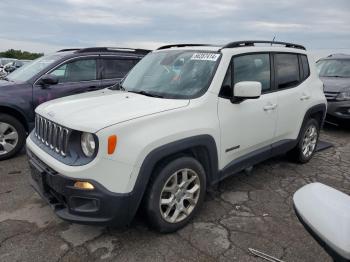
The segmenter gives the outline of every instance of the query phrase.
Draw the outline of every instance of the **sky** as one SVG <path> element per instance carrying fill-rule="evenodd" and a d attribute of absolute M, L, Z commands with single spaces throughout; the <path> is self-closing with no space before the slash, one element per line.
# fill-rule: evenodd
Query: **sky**
<path fill-rule="evenodd" d="M 332 52 L 350 53 L 350 0 L 192 0 L 86 0 L 0 0 L 0 52 L 10 48 L 29 51 L 49 53 L 64 48 L 102 46 L 144 48 L 154 49 L 164 44 L 177 43 L 205 43 L 222 45 L 231 41 L 259 39 L 264 40 L 288 41 L 302 44 L 320 56 Z"/>

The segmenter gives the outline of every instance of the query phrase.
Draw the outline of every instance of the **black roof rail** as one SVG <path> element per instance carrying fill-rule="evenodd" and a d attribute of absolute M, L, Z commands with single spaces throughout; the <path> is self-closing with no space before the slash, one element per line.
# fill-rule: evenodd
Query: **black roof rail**
<path fill-rule="evenodd" d="M 297 44 L 285 42 L 273 41 L 255 40 L 251 40 L 247 41 L 242 41 L 232 42 L 225 45 L 220 49 L 229 48 L 245 47 L 250 46 L 255 46 L 255 44 L 259 44 L 261 43 L 265 44 L 278 45 L 282 45 L 288 48 L 293 48 L 305 50 L 307 49 L 304 46 Z"/>
<path fill-rule="evenodd" d="M 124 52 L 128 53 L 145 54 L 146 54 L 152 51 L 151 50 L 143 49 L 124 48 L 118 47 L 91 47 L 89 48 L 78 49 L 77 52 L 78 53 L 97 52 Z"/>
<path fill-rule="evenodd" d="M 66 49 L 62 49 L 56 52 L 60 52 L 73 51 L 77 51 L 81 49 L 79 48 L 68 48 Z"/>
<path fill-rule="evenodd" d="M 213 46 L 210 44 L 173 44 L 169 45 L 166 45 L 162 46 L 155 50 L 159 50 L 168 49 L 174 47 L 184 47 L 199 46 Z"/>

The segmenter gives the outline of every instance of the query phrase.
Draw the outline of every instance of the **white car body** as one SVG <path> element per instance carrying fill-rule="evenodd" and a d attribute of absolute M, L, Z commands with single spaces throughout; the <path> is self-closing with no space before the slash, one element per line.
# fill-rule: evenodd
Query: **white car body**
<path fill-rule="evenodd" d="M 243 54 L 259 53 L 287 53 L 308 54 L 304 50 L 293 48 L 269 46 L 261 47 L 252 47 L 225 48 L 220 50 L 221 56 L 216 72 L 207 91 L 200 97 L 193 99 L 168 99 L 143 96 L 145 95 L 107 89 L 55 100 L 42 104 L 36 109 L 36 113 L 44 118 L 67 128 L 95 134 L 99 142 L 97 154 L 91 162 L 83 165 L 67 165 L 52 154 L 48 154 L 32 135 L 27 138 L 27 150 L 51 169 L 65 177 L 75 180 L 95 181 L 109 191 L 118 194 L 134 195 L 138 188 L 137 184 L 142 167 L 150 154 L 167 145 L 195 137 L 209 137 L 213 139 L 217 157 L 210 168 L 216 169 L 210 184 L 217 182 L 227 176 L 240 170 L 247 165 L 231 165 L 258 151 L 271 150 L 272 143 L 277 145 L 283 141 L 297 141 L 304 119 L 310 108 L 326 107 L 326 100 L 322 91 L 323 84 L 319 79 L 312 59 L 309 55 L 310 76 L 296 87 L 264 94 L 260 98 L 246 100 L 241 103 L 233 103 L 228 99 L 219 96 L 224 78 L 232 57 Z M 198 46 L 173 48 L 175 50 L 195 50 L 199 52 L 218 51 L 219 47 Z M 112 135 L 116 135 L 118 139 L 115 152 L 111 155 L 107 153 L 108 139 Z M 67 217 L 62 217 L 69 220 L 80 221 Z M 324 118 L 323 110 L 320 121 Z M 142 198 L 144 187 L 140 192 Z M 146 180 L 143 184 L 148 185 Z"/>

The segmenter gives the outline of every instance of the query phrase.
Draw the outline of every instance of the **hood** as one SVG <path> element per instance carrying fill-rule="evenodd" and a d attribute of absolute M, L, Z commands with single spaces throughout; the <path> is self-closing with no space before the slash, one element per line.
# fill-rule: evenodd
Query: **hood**
<path fill-rule="evenodd" d="M 0 80 L 0 88 L 5 87 L 12 86 L 16 84 L 16 83 L 4 80 Z"/>
<path fill-rule="evenodd" d="M 20 95 L 19 90 L 23 90 L 21 89 L 26 88 L 31 84 L 25 83 L 21 83 L 11 82 L 4 80 L 0 80 L 0 98 L 4 99 L 4 97 L 8 97 L 8 96 L 12 97 L 12 98 L 17 96 Z"/>
<path fill-rule="evenodd" d="M 324 84 L 324 91 L 329 92 L 339 92 L 344 91 L 348 89 L 350 89 L 350 78 L 329 77 L 328 77 L 321 77 L 321 79 Z"/>
<path fill-rule="evenodd" d="M 149 115 L 182 107 L 184 107 L 189 104 L 189 100 L 183 100 L 155 98 L 133 93 L 104 89 L 104 90 L 86 93 L 67 97 L 50 101 L 43 104 L 36 108 L 36 112 L 44 117 L 64 126 L 72 129 L 94 133 L 108 126 Z"/>

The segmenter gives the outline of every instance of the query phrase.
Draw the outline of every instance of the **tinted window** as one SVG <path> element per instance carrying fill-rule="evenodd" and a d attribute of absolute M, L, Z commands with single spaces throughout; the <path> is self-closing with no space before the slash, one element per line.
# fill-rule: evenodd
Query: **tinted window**
<path fill-rule="evenodd" d="M 87 59 L 85 60 L 80 60 L 68 63 L 61 66 L 52 72 L 50 73 L 56 75 L 59 79 L 59 83 L 68 82 L 75 82 L 97 80 L 96 71 L 96 60 L 94 59 Z"/>
<path fill-rule="evenodd" d="M 104 59 L 103 62 L 102 78 L 105 79 L 121 78 L 125 76 L 132 68 L 136 63 L 136 60 L 116 59 Z"/>
<path fill-rule="evenodd" d="M 299 56 L 301 57 L 301 61 L 303 70 L 303 79 L 309 78 L 308 77 L 310 74 L 310 70 L 308 61 L 307 56 L 303 55 Z"/>
<path fill-rule="evenodd" d="M 296 86 L 300 82 L 299 69 L 298 56 L 295 54 L 276 54 L 275 57 L 276 79 L 277 83 L 277 87 L 280 89 L 292 87 Z"/>
<path fill-rule="evenodd" d="M 243 81 L 256 81 L 261 83 L 262 87 L 262 91 L 266 91 L 270 89 L 270 58 L 269 54 L 249 54 L 251 55 L 246 55 L 235 57 L 233 61 L 233 76 L 234 84 Z"/>

